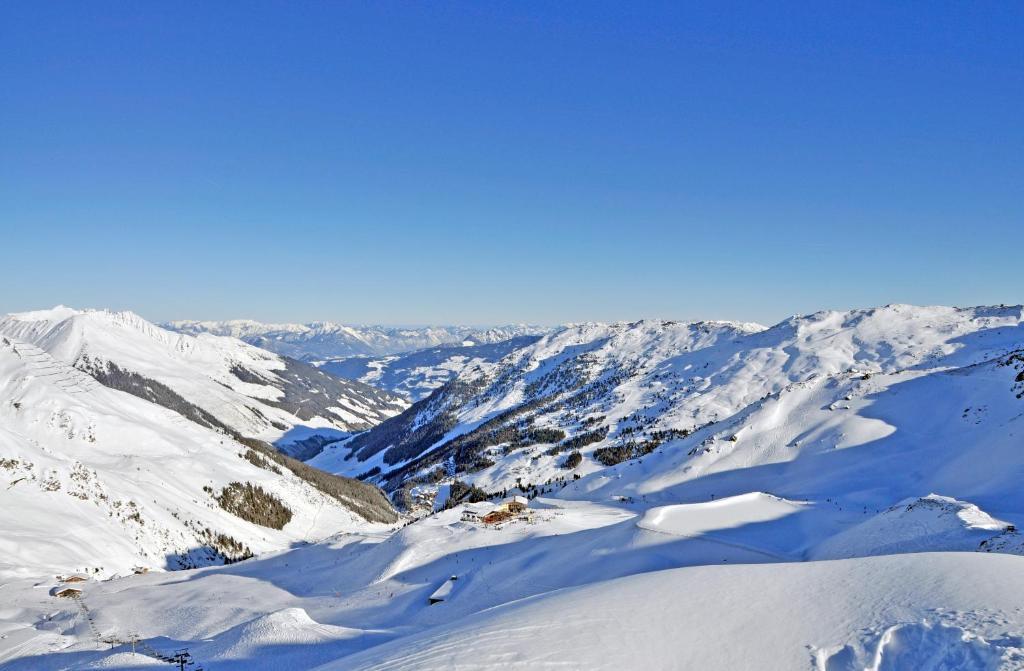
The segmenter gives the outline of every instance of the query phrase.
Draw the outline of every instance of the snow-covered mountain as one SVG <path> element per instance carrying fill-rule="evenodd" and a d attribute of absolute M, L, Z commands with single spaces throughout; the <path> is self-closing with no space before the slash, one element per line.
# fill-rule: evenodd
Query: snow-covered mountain
<path fill-rule="evenodd" d="M 483 363 L 376 429 L 328 449 L 313 462 L 325 468 L 352 474 L 380 468 L 374 479 L 392 490 L 408 481 L 423 485 L 438 480 L 436 468 L 492 492 L 514 487 L 518 481 L 535 484 L 565 476 L 593 474 L 658 453 L 656 480 L 660 491 L 669 482 L 681 482 L 757 464 L 794 464 L 861 445 L 898 445 L 907 452 L 909 436 L 930 430 L 930 439 L 945 447 L 954 435 L 960 452 L 981 444 L 990 452 L 1009 440 L 1009 426 L 1024 409 L 1013 392 L 1015 351 L 1024 348 L 1021 307 L 954 309 L 894 305 L 881 308 L 795 317 L 768 329 L 750 324 L 651 322 L 580 325 L 549 335 L 495 363 Z M 636 491 L 656 489 L 638 482 Z"/>
<path fill-rule="evenodd" d="M 484 363 L 493 363 L 514 351 L 535 343 L 541 336 L 520 336 L 496 343 L 465 345 L 448 345 L 381 357 L 355 356 L 318 363 L 318 367 L 339 377 L 356 380 L 402 396 L 412 401 L 420 400 L 467 370 L 471 370 Z"/>
<path fill-rule="evenodd" d="M 288 547 L 297 541 L 316 540 L 342 530 L 375 530 L 397 519 L 379 490 L 354 481 L 316 476 L 310 468 L 251 442 L 247 446 L 158 405 L 102 385 L 82 371 L 48 355 L 36 347 L 0 335 L 0 509 L 0 580 L 19 575 L 87 573 L 101 577 L 132 572 L 133 567 L 176 568 L 219 563 Z"/>
<path fill-rule="evenodd" d="M 305 361 L 320 361 L 360 355 L 377 357 L 452 344 L 467 345 L 495 343 L 527 335 L 539 335 L 552 330 L 541 326 L 519 324 L 487 327 L 455 326 L 396 327 L 369 325 L 347 325 L 330 322 L 314 322 L 306 324 L 269 324 L 248 320 L 204 321 L 179 320 L 162 324 L 169 329 L 193 335 L 204 333 L 234 337 L 270 351 Z"/>
<path fill-rule="evenodd" d="M 552 333 L 495 361 L 479 361 L 397 416 L 356 437 L 330 445 L 309 463 L 383 484 L 412 514 L 397 531 L 359 531 L 229 566 L 203 569 L 185 580 L 170 574 L 135 576 L 84 586 L 90 619 L 75 604 L 41 595 L 54 581 L 34 576 L 0 586 L 0 661 L 12 669 L 131 668 L 151 663 L 150 651 L 188 647 L 198 661 L 213 668 L 435 669 L 456 668 L 677 669 L 682 668 L 982 670 L 1024 669 L 1024 492 L 1024 308 L 952 308 L 895 306 L 794 317 L 772 327 L 730 322 L 583 324 Z M 500 492 L 527 494 L 528 510 L 482 522 L 465 504 Z M 105 638 L 126 641 L 135 634 L 150 648 L 97 646 Z"/>
<path fill-rule="evenodd" d="M 165 330 L 130 312 L 70 309 L 62 306 L 50 310 L 13 314 L 0 318 L 0 333 L 23 343 L 32 343 L 59 361 L 91 375 L 105 385 L 133 393 L 177 411 L 198 423 L 286 445 L 306 444 L 296 450 L 315 453 L 317 435 L 337 438 L 347 432 L 363 430 L 404 409 L 408 404 L 399 397 L 361 383 L 337 378 L 309 365 L 263 350 L 234 338 L 202 334 L 195 336 Z"/>

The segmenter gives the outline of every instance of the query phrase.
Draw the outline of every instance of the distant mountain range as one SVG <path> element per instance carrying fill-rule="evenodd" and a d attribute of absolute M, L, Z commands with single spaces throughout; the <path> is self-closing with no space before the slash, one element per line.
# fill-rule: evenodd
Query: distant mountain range
<path fill-rule="evenodd" d="M 306 324 L 267 324 L 250 320 L 198 321 L 183 320 L 164 323 L 164 328 L 192 335 L 206 333 L 237 338 L 254 345 L 287 356 L 306 361 L 321 361 L 352 356 L 383 356 L 452 344 L 469 346 L 495 343 L 522 336 L 539 335 L 549 332 L 550 328 L 524 324 L 486 327 L 462 326 L 438 326 L 404 327 L 346 325 L 330 322 L 313 322 Z"/>
<path fill-rule="evenodd" d="M 515 337 L 495 343 L 467 345 L 446 345 L 382 357 L 354 356 L 318 363 L 319 368 L 340 377 L 359 381 L 402 396 L 412 401 L 418 401 L 461 374 L 474 370 L 482 364 L 495 362 L 513 352 L 537 342 L 541 335 Z"/>

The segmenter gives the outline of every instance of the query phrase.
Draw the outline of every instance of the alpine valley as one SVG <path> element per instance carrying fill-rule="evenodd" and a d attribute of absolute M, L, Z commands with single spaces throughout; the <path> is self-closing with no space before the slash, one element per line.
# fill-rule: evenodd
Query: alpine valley
<path fill-rule="evenodd" d="M 1024 307 L 889 306 L 795 316 L 772 326 L 741 322 L 652 320 L 537 326 L 399 328 L 332 324 L 267 325 L 249 321 L 151 323 L 132 313 L 63 308 L 7 315 L 0 325 L 0 669 L 166 668 L 183 653 L 206 669 L 715 669 L 848 670 L 1024 669 Z"/>

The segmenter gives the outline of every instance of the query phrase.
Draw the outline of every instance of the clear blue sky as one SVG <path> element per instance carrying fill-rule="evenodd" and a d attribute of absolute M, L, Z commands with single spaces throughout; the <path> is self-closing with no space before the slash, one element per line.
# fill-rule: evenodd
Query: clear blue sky
<path fill-rule="evenodd" d="M 258 319 L 406 323 L 612 320 L 646 316 L 774 321 L 794 313 L 896 302 L 966 304 L 1024 302 L 1024 2 L 748 2 L 545 2 L 5 2 L 0 9 L 0 250 L 0 312 L 63 304 L 133 309 L 152 319 L 252 317 Z"/>

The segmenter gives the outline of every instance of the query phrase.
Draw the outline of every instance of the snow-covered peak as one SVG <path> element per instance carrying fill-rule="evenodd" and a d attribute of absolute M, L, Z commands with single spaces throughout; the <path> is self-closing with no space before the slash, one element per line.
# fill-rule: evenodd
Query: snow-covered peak
<path fill-rule="evenodd" d="M 107 385 L 137 384 L 125 378 L 128 373 L 158 382 L 182 401 L 158 391 L 145 391 L 153 400 L 177 407 L 184 401 L 205 410 L 224 428 L 274 441 L 301 427 L 301 438 L 307 438 L 312 428 L 335 433 L 364 429 L 403 409 L 406 404 L 400 399 L 362 384 L 339 379 L 231 337 L 201 333 L 196 336 L 166 330 L 129 311 L 59 309 L 11 315 L 0 318 L 0 334 L 38 346 L 58 360 L 95 375 Z"/>
<path fill-rule="evenodd" d="M 496 361 L 482 362 L 462 371 L 457 384 L 441 389 L 378 431 L 371 431 L 318 463 L 345 472 L 364 472 L 370 465 L 382 468 L 377 480 L 391 488 L 422 476 L 447 459 L 455 459 L 455 473 L 490 491 L 514 486 L 517 476 L 531 483 L 564 476 L 567 451 L 582 449 L 577 474 L 598 473 L 611 465 L 641 457 L 668 441 L 682 445 L 682 455 L 671 467 L 693 476 L 746 463 L 785 458 L 777 445 L 784 434 L 797 443 L 808 442 L 791 412 L 813 417 L 849 406 L 869 388 L 896 383 L 871 376 L 927 375 L 992 361 L 1024 346 L 1021 306 L 960 308 L 893 305 L 862 310 L 826 311 L 789 319 L 769 328 L 733 322 L 675 322 L 655 320 L 610 324 L 590 323 L 567 326 Z M 864 422 L 836 443 L 844 445 L 887 435 L 881 422 Z M 764 449 L 732 449 L 732 445 L 750 446 L 748 436 L 763 435 Z M 563 436 L 564 443 L 547 446 L 530 436 Z M 656 474 L 654 482 L 672 480 L 666 474 Z"/>
<path fill-rule="evenodd" d="M 189 349 L 189 343 L 180 336 L 159 327 L 130 311 L 114 311 L 103 309 L 79 310 L 60 306 L 51 310 L 16 313 L 0 318 L 0 330 L 14 337 L 39 344 L 62 359 L 73 361 L 83 354 L 89 344 L 96 344 L 101 349 L 113 341 L 139 349 L 139 341 L 148 343 L 140 346 L 143 350 L 152 342 L 159 343 L 161 347 L 176 350 Z"/>
<path fill-rule="evenodd" d="M 16 320 L 35 322 L 43 321 L 56 322 L 81 313 L 81 311 L 65 306 L 61 304 L 49 309 L 30 311 L 19 313 L 13 313 L 8 316 Z"/>
<path fill-rule="evenodd" d="M 0 576 L 87 571 L 103 576 L 130 572 L 132 567 L 171 568 L 217 563 L 247 554 L 285 548 L 297 541 L 321 538 L 338 531 L 375 528 L 338 499 L 327 495 L 285 467 L 257 454 L 222 433 L 206 428 L 154 403 L 103 386 L 82 371 L 56 359 L 31 344 L 0 335 L 0 478 L 4 483 L 4 509 L 9 512 L 0 518 Z M 290 511 L 289 521 L 278 529 L 257 524 L 222 510 L 216 498 L 233 482 L 248 483 L 269 493 Z"/>
<path fill-rule="evenodd" d="M 929 365 L 942 361 L 947 365 L 964 365 L 986 359 L 1020 341 L 1024 310 L 1022 306 L 974 307 L 966 308 L 894 304 L 881 307 L 846 311 L 824 311 L 784 320 L 752 340 L 760 346 L 786 350 L 792 357 L 791 370 L 834 374 L 851 366 L 886 372 L 919 365 Z"/>

